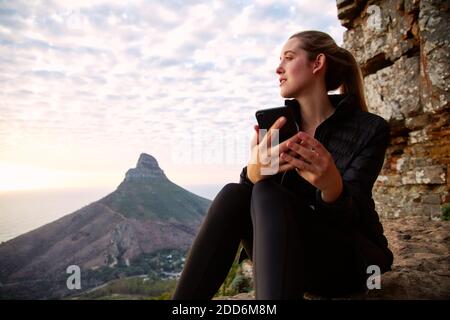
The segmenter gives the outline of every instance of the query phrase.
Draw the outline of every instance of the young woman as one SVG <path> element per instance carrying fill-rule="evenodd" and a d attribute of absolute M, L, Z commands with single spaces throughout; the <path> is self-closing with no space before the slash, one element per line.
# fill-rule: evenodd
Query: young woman
<path fill-rule="evenodd" d="M 370 266 L 383 273 L 391 269 L 393 258 L 372 200 L 372 187 L 382 167 L 390 135 L 389 124 L 382 118 L 367 111 L 361 72 L 355 59 L 349 51 L 338 46 L 328 34 L 317 31 L 303 31 L 290 37 L 283 47 L 277 72 L 280 82 L 280 95 L 284 97 L 286 106 L 294 112 L 300 132 L 275 148 L 268 147 L 268 152 L 278 152 L 278 172 L 273 175 L 262 175 L 262 163 L 259 158 L 261 147 L 270 141 L 271 131 L 260 141 L 256 124 L 252 151 L 252 161 L 242 170 L 239 183 L 228 183 L 215 197 L 189 253 L 188 258 L 172 299 L 211 299 L 222 284 L 230 268 L 241 242 L 253 266 L 256 299 L 303 299 L 303 292 L 313 292 L 328 296 L 339 295 L 367 289 L 367 278 L 373 276 Z M 271 128 L 280 129 L 286 120 L 282 116 Z M 331 95 L 327 92 L 340 89 L 340 94 Z"/>

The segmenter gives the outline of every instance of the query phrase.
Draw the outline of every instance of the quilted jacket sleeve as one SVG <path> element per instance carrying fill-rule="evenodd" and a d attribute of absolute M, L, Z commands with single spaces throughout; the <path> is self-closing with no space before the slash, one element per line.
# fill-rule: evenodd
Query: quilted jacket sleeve
<path fill-rule="evenodd" d="M 337 200 L 330 205 L 322 200 L 320 189 L 316 189 L 316 211 L 332 221 L 339 221 L 344 224 L 353 223 L 360 221 L 359 211 L 368 209 L 373 204 L 372 193 L 373 186 L 380 172 L 383 165 L 386 150 L 390 140 L 390 128 L 388 122 L 381 118 L 374 133 L 365 145 L 353 159 L 349 164 L 342 175 L 343 183 L 343 191 Z"/>
<path fill-rule="evenodd" d="M 244 167 L 241 172 L 240 177 L 239 183 L 249 185 L 247 186 L 253 187 L 253 183 L 248 179 L 247 174 L 247 167 Z"/>

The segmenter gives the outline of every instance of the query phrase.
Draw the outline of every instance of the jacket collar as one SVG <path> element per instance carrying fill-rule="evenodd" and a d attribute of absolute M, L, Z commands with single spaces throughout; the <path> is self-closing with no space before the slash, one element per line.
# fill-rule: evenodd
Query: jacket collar
<path fill-rule="evenodd" d="M 331 120 L 336 120 L 340 119 L 345 115 L 353 111 L 356 107 L 355 100 L 356 102 L 355 96 L 348 94 L 333 94 L 328 96 L 331 103 L 335 108 L 335 112 L 328 118 L 326 120 L 330 119 Z M 286 99 L 285 102 L 285 106 L 291 109 L 295 116 L 298 125 L 301 123 L 301 117 L 300 110 L 301 106 L 299 102 L 295 99 Z"/>

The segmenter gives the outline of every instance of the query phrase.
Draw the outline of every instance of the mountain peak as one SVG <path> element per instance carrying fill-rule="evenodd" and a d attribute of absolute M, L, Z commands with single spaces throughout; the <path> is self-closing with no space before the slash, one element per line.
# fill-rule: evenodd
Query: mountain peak
<path fill-rule="evenodd" d="M 125 177 L 125 181 L 136 180 L 141 180 L 149 178 L 162 178 L 160 177 L 166 178 L 166 177 L 163 171 L 159 166 L 157 160 L 152 156 L 143 152 L 139 157 L 136 167 L 128 170 Z"/>
<path fill-rule="evenodd" d="M 158 168 L 159 170 L 159 166 L 157 161 L 154 157 L 150 155 L 145 153 L 141 153 L 141 154 L 139 157 L 136 167 L 136 169 L 151 169 Z"/>

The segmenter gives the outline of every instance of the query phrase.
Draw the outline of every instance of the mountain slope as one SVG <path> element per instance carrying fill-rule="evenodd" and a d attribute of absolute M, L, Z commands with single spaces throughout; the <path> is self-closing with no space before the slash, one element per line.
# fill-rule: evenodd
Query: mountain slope
<path fill-rule="evenodd" d="M 187 250 L 211 202 L 180 187 L 168 180 L 152 156 L 142 153 L 135 168 L 127 171 L 125 179 L 114 192 L 101 199 L 55 221 L 0 245 L 0 298 L 50 298 L 61 297 L 71 293 L 66 286 L 66 268 L 71 265 L 78 265 L 82 271 L 82 276 L 86 272 L 108 267 L 129 266 L 132 261 L 142 255 L 165 249 Z M 95 277 L 91 277 L 83 283 L 84 287 L 99 284 Z"/>

